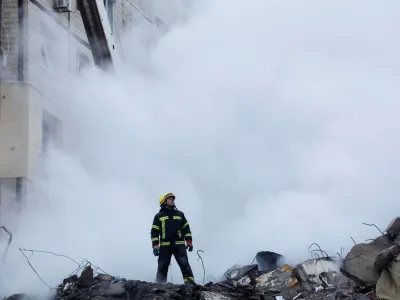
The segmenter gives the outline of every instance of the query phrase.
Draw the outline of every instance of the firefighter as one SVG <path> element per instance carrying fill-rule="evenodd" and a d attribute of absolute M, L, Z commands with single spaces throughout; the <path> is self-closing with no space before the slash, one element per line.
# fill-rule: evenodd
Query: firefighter
<path fill-rule="evenodd" d="M 159 198 L 160 210 L 155 216 L 153 222 L 151 232 L 152 245 L 153 249 L 153 254 L 158 257 L 158 267 L 156 279 L 156 282 L 163 283 L 167 282 L 167 275 L 172 255 L 174 256 L 181 270 L 185 284 L 195 283 L 192 270 L 188 260 L 186 249 L 193 252 L 192 236 L 188 222 L 185 217 L 184 213 L 178 210 L 175 206 L 175 195 L 172 193 L 165 193 Z"/>

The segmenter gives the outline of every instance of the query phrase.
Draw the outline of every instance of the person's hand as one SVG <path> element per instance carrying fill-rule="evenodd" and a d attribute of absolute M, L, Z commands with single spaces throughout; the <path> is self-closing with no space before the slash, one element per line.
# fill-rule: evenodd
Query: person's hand
<path fill-rule="evenodd" d="M 192 250 L 193 252 L 193 248 L 192 241 L 188 240 L 190 241 L 186 241 L 186 249 L 189 249 L 187 250 L 191 252 Z"/>
<path fill-rule="evenodd" d="M 159 250 L 160 250 L 158 245 L 154 245 L 156 246 L 153 246 L 153 252 L 154 256 L 158 256 L 159 254 Z"/>

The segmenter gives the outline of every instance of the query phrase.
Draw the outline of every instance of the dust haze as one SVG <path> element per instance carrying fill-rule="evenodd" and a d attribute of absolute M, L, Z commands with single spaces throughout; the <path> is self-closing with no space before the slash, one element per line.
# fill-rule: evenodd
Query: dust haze
<path fill-rule="evenodd" d="M 159 210 L 158 198 L 164 191 L 176 193 L 176 206 L 184 212 L 191 226 L 195 250 L 188 255 L 196 280 L 202 282 L 203 270 L 195 251 L 202 249 L 207 276 L 218 278 L 234 263 L 249 264 L 259 250 L 270 250 L 284 254 L 292 264 L 309 257 L 307 246 L 316 241 L 331 255 L 343 248 L 348 252 L 352 246 L 351 235 L 358 242 L 377 235 L 377 231 L 360 223 L 375 223 L 383 229 L 399 212 L 400 146 L 399 96 L 400 62 L 399 31 L 400 3 L 396 1 L 304 1 L 298 2 L 220 0 L 201 8 L 186 24 L 176 26 L 149 52 L 142 49 L 138 39 L 131 35 L 123 37 L 125 59 L 115 76 L 90 69 L 83 77 L 71 78 L 65 92 L 66 97 L 57 99 L 64 114 L 63 134 L 69 145 L 62 151 L 54 149 L 45 160 L 33 192 L 18 217 L 9 215 L 8 221 L 16 236 L 6 263 L 1 269 L 0 289 L 9 293 L 29 291 L 44 292 L 48 289 L 36 276 L 16 246 L 65 254 L 80 262 L 84 257 L 114 276 L 151 281 L 155 278 L 157 262 L 151 251 L 150 229 L 153 217 Z M 50 286 L 55 286 L 77 267 L 70 260 L 43 254 L 28 255 L 31 263 Z M 173 282 L 183 282 L 174 258 L 171 268 Z"/>

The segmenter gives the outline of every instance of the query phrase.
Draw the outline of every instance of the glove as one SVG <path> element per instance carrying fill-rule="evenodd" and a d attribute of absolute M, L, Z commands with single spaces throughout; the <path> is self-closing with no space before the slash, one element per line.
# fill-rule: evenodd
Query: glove
<path fill-rule="evenodd" d="M 159 256 L 159 247 L 160 246 L 156 245 L 154 246 L 153 247 L 153 252 L 154 256 Z"/>
<path fill-rule="evenodd" d="M 193 241 L 189 240 L 187 241 L 186 242 L 186 249 L 188 249 L 188 251 L 191 251 L 189 252 L 193 251 L 193 247 L 192 242 Z"/>

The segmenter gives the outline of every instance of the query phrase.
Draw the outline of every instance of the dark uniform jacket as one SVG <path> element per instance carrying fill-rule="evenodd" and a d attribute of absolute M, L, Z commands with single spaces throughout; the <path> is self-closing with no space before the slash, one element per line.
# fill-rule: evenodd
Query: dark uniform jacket
<path fill-rule="evenodd" d="M 192 241 L 192 236 L 188 222 L 185 217 L 184 213 L 175 208 L 162 207 L 159 212 L 159 213 L 155 215 L 151 231 L 151 237 L 153 246 L 157 245 L 164 246 L 184 245 L 185 241 Z"/>

